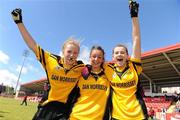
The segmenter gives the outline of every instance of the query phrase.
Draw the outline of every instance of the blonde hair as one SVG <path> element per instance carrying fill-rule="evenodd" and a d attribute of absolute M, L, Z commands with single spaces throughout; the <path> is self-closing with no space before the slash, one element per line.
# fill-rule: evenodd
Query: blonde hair
<path fill-rule="evenodd" d="M 78 53 L 80 50 L 80 44 L 79 39 L 75 39 L 74 37 L 69 37 L 64 43 L 62 49 L 63 52 L 65 48 L 68 44 L 71 44 L 77 47 L 78 49 Z"/>

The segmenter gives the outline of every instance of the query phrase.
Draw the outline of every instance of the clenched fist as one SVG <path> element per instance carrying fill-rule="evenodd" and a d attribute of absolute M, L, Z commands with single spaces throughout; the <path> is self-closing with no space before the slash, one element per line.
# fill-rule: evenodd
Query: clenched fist
<path fill-rule="evenodd" d="M 11 13 L 15 23 L 18 24 L 18 23 L 22 23 L 22 11 L 19 7 L 18 9 L 14 9 Z"/>
<path fill-rule="evenodd" d="M 130 0 L 129 2 L 129 6 L 131 17 L 138 17 L 138 14 L 139 4 L 135 1 Z"/>

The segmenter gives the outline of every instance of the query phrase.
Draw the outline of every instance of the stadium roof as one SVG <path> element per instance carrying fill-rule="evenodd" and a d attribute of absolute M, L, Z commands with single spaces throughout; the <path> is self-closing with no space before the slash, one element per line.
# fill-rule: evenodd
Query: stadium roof
<path fill-rule="evenodd" d="M 47 78 L 45 77 L 38 80 L 35 80 L 27 83 L 21 84 L 20 90 L 25 91 L 23 90 L 27 91 L 27 89 L 32 91 L 36 91 L 43 90 L 43 86 L 44 84 L 47 80 Z"/>
<path fill-rule="evenodd" d="M 150 89 L 150 82 L 155 85 L 160 87 L 180 87 L 180 43 L 177 43 L 177 44 L 161 48 L 146 52 L 142 54 L 142 59 L 143 71 L 140 77 L 141 81 L 142 84 L 145 89 Z M 45 81 L 46 83 L 46 78 L 41 78 L 43 79 L 36 80 L 28 83 L 22 84 L 20 89 L 23 90 L 27 89 L 32 90 L 43 90 L 43 85 Z"/>
<path fill-rule="evenodd" d="M 156 86 L 163 87 L 180 87 L 180 43 L 177 43 L 177 44 L 170 46 L 169 46 L 162 48 L 157 49 L 143 53 L 142 55 L 143 73 L 141 74 L 141 78 L 142 84 L 144 87 L 149 88 L 150 85 L 149 82 L 155 83 Z"/>

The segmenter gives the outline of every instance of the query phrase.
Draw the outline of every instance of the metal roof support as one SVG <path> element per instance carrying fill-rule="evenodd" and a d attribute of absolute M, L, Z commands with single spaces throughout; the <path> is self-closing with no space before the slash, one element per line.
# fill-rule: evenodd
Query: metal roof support
<path fill-rule="evenodd" d="M 171 60 L 165 52 L 163 52 L 163 54 L 166 58 L 168 61 L 172 66 L 175 70 L 180 77 L 180 72 L 179 71 L 176 67 L 172 62 Z"/>
<path fill-rule="evenodd" d="M 175 77 L 177 76 L 173 77 L 169 77 L 159 78 L 153 79 L 154 81 L 159 80 L 167 80 L 170 79 L 168 80 L 172 79 L 176 79 L 180 78 L 180 76 Z"/>
<path fill-rule="evenodd" d="M 156 84 L 153 84 L 153 88 L 155 93 L 157 92 Z"/>
<path fill-rule="evenodd" d="M 141 74 L 147 79 L 149 80 L 150 88 L 150 92 L 152 95 L 152 79 L 144 73 L 142 72 Z"/>

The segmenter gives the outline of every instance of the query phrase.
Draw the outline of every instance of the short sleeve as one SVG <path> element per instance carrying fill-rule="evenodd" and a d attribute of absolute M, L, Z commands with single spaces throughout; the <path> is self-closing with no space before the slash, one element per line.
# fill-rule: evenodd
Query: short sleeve
<path fill-rule="evenodd" d="M 134 58 L 130 58 L 130 60 L 132 63 L 134 67 L 138 74 L 139 76 L 142 71 L 142 63 L 140 59 Z"/>
<path fill-rule="evenodd" d="M 43 66 L 45 68 L 47 62 L 46 62 L 48 58 L 50 55 L 50 53 L 46 51 L 45 51 L 38 45 L 37 44 L 36 49 L 37 49 L 35 55 L 36 53 L 36 57 L 40 62 Z"/>

